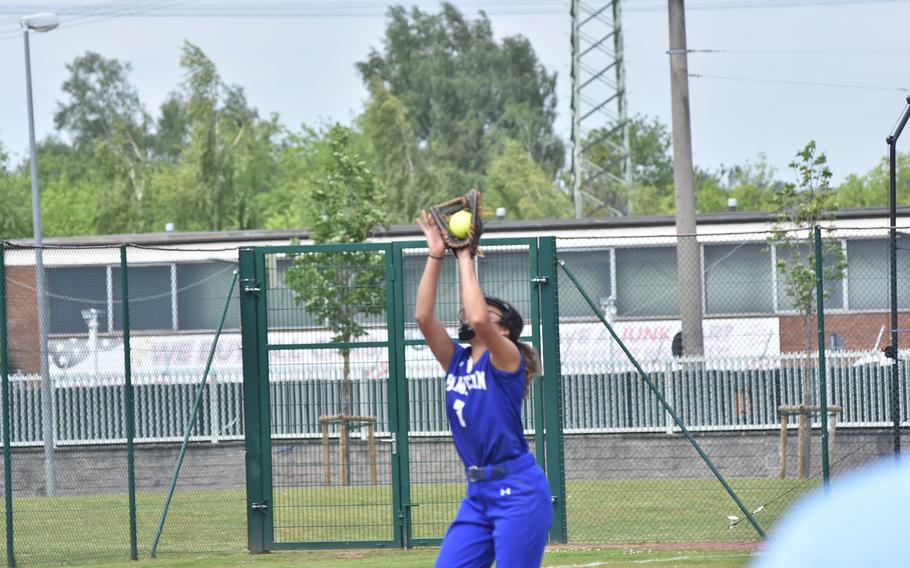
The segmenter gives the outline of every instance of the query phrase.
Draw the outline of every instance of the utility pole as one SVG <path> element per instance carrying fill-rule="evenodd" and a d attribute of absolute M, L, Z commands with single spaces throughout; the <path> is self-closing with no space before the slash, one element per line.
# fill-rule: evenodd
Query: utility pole
<path fill-rule="evenodd" d="M 583 218 L 586 211 L 596 213 L 604 210 L 613 215 L 627 215 L 631 213 L 631 197 L 633 187 L 630 130 L 626 92 L 623 41 L 620 0 L 611 0 L 594 7 L 578 0 L 571 0 L 572 29 L 572 67 L 571 71 L 572 91 L 572 196 L 576 218 Z M 598 145 L 605 145 L 609 151 L 610 159 L 605 163 L 591 158 L 591 153 Z M 609 188 L 625 187 L 626 197 L 621 204 Z"/>
<path fill-rule="evenodd" d="M 671 75 L 672 129 L 675 211 L 677 235 L 677 262 L 679 305 L 681 320 L 683 354 L 689 356 L 703 356 L 701 257 L 696 235 L 695 198 L 694 194 L 686 37 L 684 0 L 669 0 L 669 51 Z"/>

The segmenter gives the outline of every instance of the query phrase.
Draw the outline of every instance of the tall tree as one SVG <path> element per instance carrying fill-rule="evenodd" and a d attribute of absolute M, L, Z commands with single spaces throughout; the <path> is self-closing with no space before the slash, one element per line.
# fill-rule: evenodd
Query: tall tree
<path fill-rule="evenodd" d="M 183 148 L 187 143 L 189 135 L 189 117 L 186 103 L 178 93 L 171 93 L 160 107 L 160 115 L 157 119 L 153 150 L 155 158 L 159 161 L 174 163 L 178 163 Z"/>
<path fill-rule="evenodd" d="M 428 203 L 443 201 L 446 196 L 438 191 L 438 184 L 434 183 L 409 116 L 408 110 L 401 101 L 386 88 L 378 78 L 374 77 L 369 84 L 370 98 L 358 121 L 369 150 L 369 157 L 375 168 L 378 179 L 387 192 L 386 217 L 389 223 L 407 223 L 412 221 L 416 213 Z"/>
<path fill-rule="evenodd" d="M 107 196 L 101 202 L 107 210 L 101 215 L 110 220 L 113 227 L 122 231 L 133 231 L 145 229 L 144 206 L 149 175 L 150 119 L 143 107 L 136 89 L 128 80 L 131 65 L 115 59 L 108 59 L 95 52 L 87 52 L 66 66 L 70 76 L 64 81 L 62 89 L 69 99 L 59 104 L 53 120 L 57 129 L 67 132 L 73 140 L 73 149 L 85 159 L 92 159 L 94 167 L 108 182 L 103 189 Z"/>
<path fill-rule="evenodd" d="M 62 85 L 62 90 L 69 99 L 58 103 L 54 118 L 55 128 L 68 132 L 77 148 L 91 153 L 99 140 L 110 140 L 116 137 L 118 128 L 124 130 L 123 134 L 137 149 L 142 149 L 147 142 L 149 117 L 142 105 L 137 90 L 128 80 L 131 64 L 114 59 L 108 59 L 90 50 L 66 65 L 69 76 Z"/>
<path fill-rule="evenodd" d="M 323 323 L 332 334 L 331 342 L 344 344 L 338 349 L 343 361 L 342 378 L 342 410 L 338 420 L 341 425 L 342 462 L 340 466 L 343 483 L 349 483 L 349 449 L 347 445 L 348 419 L 352 415 L 350 341 L 367 334 L 365 323 L 371 316 L 381 315 L 385 309 L 385 258 L 375 251 L 346 251 L 297 254 L 285 275 L 285 283 L 294 293 L 295 300 L 318 322 Z M 310 236 L 315 243 L 343 244 L 365 242 L 382 222 L 383 193 L 374 173 L 363 158 L 354 151 L 351 130 L 336 124 L 327 134 L 332 153 L 323 167 L 311 177 L 307 205 L 315 214 L 312 220 Z"/>
<path fill-rule="evenodd" d="M 48 137 L 40 143 L 38 150 L 39 178 L 41 182 L 41 197 L 43 233 L 49 236 L 122 233 L 130 230 L 128 218 L 137 210 L 130 191 L 124 191 L 124 180 L 111 173 L 110 156 L 102 152 L 90 158 L 63 141 Z M 24 161 L 20 170 L 28 172 L 28 164 Z"/>
<path fill-rule="evenodd" d="M 416 137 L 415 145 L 424 155 L 439 195 L 452 196 L 481 183 L 492 155 L 503 139 L 510 138 L 521 143 L 550 179 L 554 179 L 564 160 L 564 147 L 555 135 L 553 125 L 556 115 L 555 74 L 549 74 L 539 61 L 528 40 L 522 37 L 508 37 L 497 43 L 489 19 L 482 12 L 476 20 L 467 20 L 452 4 L 444 3 L 439 14 L 430 14 L 414 8 L 409 11 L 400 6 L 390 7 L 383 51 L 372 50 L 366 61 L 356 64 L 366 86 L 380 80 L 383 89 L 372 89 L 372 96 L 383 97 L 394 96 L 406 112 L 396 115 L 409 121 L 408 135 Z M 422 197 L 416 201 L 426 205 L 432 198 Z M 416 209 L 406 213 L 412 218 Z"/>
<path fill-rule="evenodd" d="M 166 173 L 175 186 L 163 189 L 169 193 L 161 199 L 170 202 L 172 215 L 181 228 L 211 230 L 254 228 L 260 226 L 262 219 L 255 205 L 261 193 L 267 191 L 274 173 L 276 158 L 274 138 L 279 132 L 277 117 L 262 120 L 248 102 L 242 88 L 223 84 L 214 64 L 198 46 L 185 42 L 180 63 L 186 74 L 181 95 L 174 95 L 166 105 L 163 126 L 168 125 L 169 144 L 162 139 L 162 152 L 173 152 L 173 147 L 185 138 L 186 143 L 180 155 L 180 172 Z"/>

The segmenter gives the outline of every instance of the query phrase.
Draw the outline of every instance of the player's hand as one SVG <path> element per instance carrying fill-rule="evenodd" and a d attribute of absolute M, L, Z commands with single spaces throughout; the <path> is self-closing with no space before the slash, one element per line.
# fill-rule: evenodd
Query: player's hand
<path fill-rule="evenodd" d="M 470 259 L 474 259 L 474 251 L 470 248 L 461 248 L 454 251 L 454 253 L 458 258 L 465 257 Z"/>
<path fill-rule="evenodd" d="M 444 255 L 446 251 L 446 246 L 439 229 L 436 224 L 435 219 L 426 211 L 422 210 L 420 216 L 416 221 L 418 225 L 421 229 L 426 239 L 430 255 L 440 257 Z"/>

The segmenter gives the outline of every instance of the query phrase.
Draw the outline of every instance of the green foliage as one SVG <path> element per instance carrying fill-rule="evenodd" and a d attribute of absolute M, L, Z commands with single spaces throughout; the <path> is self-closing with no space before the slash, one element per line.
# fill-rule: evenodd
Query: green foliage
<path fill-rule="evenodd" d="M 357 67 L 371 94 L 362 124 L 373 149 L 370 155 L 380 157 L 376 170 L 392 195 L 408 195 L 404 201 L 395 201 L 389 217 L 397 221 L 411 221 L 422 207 L 481 185 L 489 166 L 505 139 L 518 141 L 551 181 L 563 165 L 565 149 L 552 128 L 556 117 L 555 75 L 547 73 L 525 37 L 508 37 L 497 43 L 489 19 L 482 13 L 475 21 L 467 20 L 452 4 L 445 3 L 438 15 L 398 6 L 390 8 L 383 53 L 374 50 Z"/>
<path fill-rule="evenodd" d="M 611 212 L 628 214 L 629 210 L 636 215 L 672 215 L 675 210 L 673 168 L 671 149 L 671 134 L 668 128 L 655 117 L 636 115 L 630 119 L 630 142 L 632 157 L 634 190 L 631 197 L 624 185 L 604 175 L 597 179 L 591 191 L 604 200 L 604 205 L 587 211 L 591 215 L 603 215 Z M 696 167 L 692 175 L 698 213 L 727 212 L 729 198 L 736 198 L 738 211 L 768 211 L 772 209 L 773 190 L 782 183 L 774 178 L 774 169 L 768 164 L 765 154 L 760 154 L 757 161 L 711 171 Z M 591 131 L 583 144 L 592 146 L 587 155 L 591 161 L 618 177 L 621 173 L 621 131 L 614 123 L 604 128 Z"/>
<path fill-rule="evenodd" d="M 387 191 L 386 216 L 389 223 L 412 223 L 415 213 L 430 203 L 443 201 L 446 197 L 439 189 L 428 167 L 426 156 L 421 150 L 407 109 L 400 99 L 391 93 L 377 77 L 369 82 L 370 97 L 359 123 L 368 146 L 369 157 L 375 168 L 378 180 Z"/>
<path fill-rule="evenodd" d="M 385 301 L 385 260 L 382 255 L 372 251 L 346 252 L 309 253 L 297 255 L 285 275 L 286 285 L 295 292 L 295 300 L 304 306 L 306 311 L 334 332 L 332 342 L 347 342 L 366 333 L 361 318 L 366 315 L 377 315 L 383 312 Z M 368 164 L 352 150 L 351 131 L 337 124 L 327 134 L 331 150 L 330 158 L 311 176 L 307 207 L 314 211 L 310 235 L 313 242 L 327 244 L 359 243 L 367 240 L 382 221 L 382 190 Z M 345 381 L 349 380 L 347 365 L 348 349 L 341 349 L 345 359 Z"/>
<path fill-rule="evenodd" d="M 181 62 L 185 75 L 182 93 L 171 97 L 165 105 L 162 125 L 167 127 L 167 137 L 160 148 L 167 155 L 180 140 L 186 140 L 177 168 L 183 171 L 164 174 L 175 184 L 166 188 L 166 202 L 171 204 L 170 218 L 183 230 L 250 229 L 260 227 L 263 221 L 257 203 L 271 185 L 277 160 L 274 141 L 280 130 L 277 117 L 263 121 L 248 103 L 242 88 L 226 85 L 221 81 L 214 64 L 198 46 L 185 42 Z"/>
<path fill-rule="evenodd" d="M 889 207 L 890 175 L 890 165 L 888 157 L 884 157 L 879 163 L 864 175 L 851 174 L 837 190 L 837 201 L 839 207 Z M 910 205 L 910 153 L 898 153 L 896 157 L 896 181 L 897 205 Z"/>
<path fill-rule="evenodd" d="M 180 54 L 183 79 L 151 116 L 143 106 L 137 89 L 130 81 L 131 64 L 88 51 L 70 61 L 53 121 L 60 134 L 41 141 L 38 149 L 45 235 L 55 236 L 160 231 L 169 221 L 182 231 L 312 227 L 320 221 L 309 206 L 314 173 L 324 171 L 333 153 L 328 127 L 287 129 L 276 116 L 260 116 L 240 86 L 224 84 L 216 67 L 200 47 L 186 41 Z M 510 218 L 565 217 L 572 210 L 560 187 L 568 186 L 570 174 L 564 170 L 565 145 L 554 132 L 556 112 L 555 75 L 544 68 L 526 37 L 496 38 L 487 15 L 466 18 L 452 4 L 431 13 L 397 6 L 390 9 L 382 49 L 374 49 L 356 66 L 370 94 L 348 133 L 348 149 L 364 160 L 379 186 L 388 193 L 379 208 L 386 223 L 411 223 L 421 209 L 476 187 L 484 192 L 489 212 L 502 205 Z M 615 214 L 670 215 L 675 209 L 670 130 L 656 118 L 638 115 L 630 120 L 634 192 L 602 175 L 591 189 L 604 203 L 585 212 L 591 216 Z M 736 197 L 739 211 L 776 211 L 773 195 L 784 190 L 763 155 L 756 162 L 710 171 L 696 169 L 694 180 L 698 213 L 727 211 L 727 199 Z M 25 237 L 31 233 L 30 172 L 27 158 L 13 165 L 0 150 L 0 231 L 6 237 Z M 849 176 L 837 191 L 838 207 L 885 206 L 888 202 L 888 167 L 886 159 L 865 174 Z M 620 131 L 609 125 L 588 134 L 591 161 L 618 175 Z M 910 154 L 898 155 L 898 204 L 910 204 Z"/>
<path fill-rule="evenodd" d="M 294 293 L 295 302 L 304 306 L 306 312 L 332 332 L 331 342 L 346 343 L 367 334 L 365 322 L 368 316 L 383 314 L 385 307 L 385 257 L 377 251 L 353 251 L 323 252 L 299 253 L 293 257 L 293 265 L 285 272 L 284 281 Z M 348 128 L 336 125 L 327 134 L 330 153 L 310 177 L 305 207 L 312 211 L 310 237 L 315 243 L 330 244 L 360 243 L 368 239 L 377 225 L 381 224 L 383 193 L 374 173 L 354 147 L 354 137 Z M 352 415 L 352 384 L 350 376 L 350 348 L 342 345 L 339 350 L 343 360 L 342 378 L 342 415 Z M 344 468 L 343 484 L 350 483 L 350 468 Z M 346 445 L 346 463 L 350 463 L 349 449 Z"/>
<path fill-rule="evenodd" d="M 115 59 L 107 59 L 94 52 L 87 52 L 66 66 L 71 76 L 63 83 L 63 90 L 69 98 L 65 103 L 59 103 L 54 117 L 55 127 L 69 133 L 73 140 L 72 148 L 81 159 L 92 159 L 96 176 L 108 182 L 102 185 L 103 202 L 109 207 L 99 215 L 103 227 L 121 231 L 142 231 L 147 228 L 144 210 L 149 173 L 150 119 L 141 104 L 137 90 L 128 80 L 130 65 Z M 62 229 L 86 228 L 84 224 L 70 225 L 65 223 Z M 69 196 L 64 196 L 60 204 L 69 202 Z"/>
<path fill-rule="evenodd" d="M 502 149 L 491 161 L 484 183 L 486 190 L 484 197 L 484 207 L 487 214 L 494 213 L 497 207 L 505 207 L 507 219 L 566 218 L 572 214 L 572 204 L 568 197 L 556 189 L 542 169 L 533 159 L 520 143 L 510 139 L 506 139 Z"/>
<path fill-rule="evenodd" d="M 24 176 L 18 175 L 8 169 L 8 155 L 0 144 L 0 239 L 8 239 L 27 236 L 31 233 L 30 180 Z"/>
<path fill-rule="evenodd" d="M 811 141 L 797 153 L 797 158 L 790 164 L 797 181 L 785 183 L 775 188 L 773 198 L 776 214 L 775 232 L 770 241 L 777 249 L 777 268 L 787 295 L 791 300 L 794 308 L 807 320 L 807 349 L 812 348 L 808 320 L 815 311 L 816 291 L 815 252 L 814 239 L 811 232 L 798 234 L 797 229 L 807 229 L 826 221 L 833 220 L 836 209 L 836 190 L 830 186 L 831 173 L 824 152 L 818 152 L 815 141 Z M 827 286 L 824 293 L 827 298 L 837 281 L 842 279 L 846 268 L 846 258 L 838 240 L 834 236 L 833 230 L 823 232 L 822 242 L 823 270 L 822 277 Z"/>
<path fill-rule="evenodd" d="M 705 172 L 698 172 L 696 169 L 694 182 L 695 188 L 696 208 L 698 213 L 715 212 L 727 211 L 729 195 L 727 188 L 723 187 L 720 180 L 716 177 Z"/>
<path fill-rule="evenodd" d="M 630 210 L 636 214 L 667 214 L 673 212 L 673 167 L 671 153 L 671 136 L 668 128 L 655 117 L 636 115 L 629 120 L 629 133 L 632 161 L 634 190 L 631 196 L 624 184 L 603 174 L 593 182 L 589 190 L 603 200 L 604 204 L 590 209 L 587 213 L 594 216 L 616 214 L 629 214 Z M 622 129 L 614 123 L 603 128 L 591 130 L 583 143 L 584 147 L 590 146 L 586 154 L 589 161 L 617 177 L 621 177 L 622 155 Z M 665 196 L 671 197 L 668 204 Z"/>
<path fill-rule="evenodd" d="M 135 151 L 143 151 L 148 133 L 147 126 L 150 119 L 142 106 L 137 90 L 128 80 L 131 64 L 114 59 L 107 59 L 94 52 L 88 52 L 77 57 L 66 67 L 71 76 L 63 83 L 62 90 L 69 97 L 66 102 L 58 103 L 54 118 L 55 128 L 70 132 L 76 148 L 90 154 L 98 141 L 111 141 L 123 135 L 125 142 L 135 146 Z"/>

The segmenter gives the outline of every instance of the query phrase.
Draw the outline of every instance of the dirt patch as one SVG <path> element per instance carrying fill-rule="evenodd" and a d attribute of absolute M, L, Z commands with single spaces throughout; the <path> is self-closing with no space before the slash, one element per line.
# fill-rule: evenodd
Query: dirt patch
<path fill-rule="evenodd" d="M 360 559 L 366 557 L 369 553 L 365 551 L 351 551 L 346 550 L 342 551 L 336 551 L 333 555 L 334 558 L 343 559 Z"/>
<path fill-rule="evenodd" d="M 638 543 L 584 543 L 556 544 L 547 546 L 548 551 L 569 550 L 610 549 L 635 550 L 697 550 L 701 551 L 722 550 L 758 550 L 762 545 L 761 541 L 750 540 L 752 541 L 714 541 L 680 542 Z"/>

